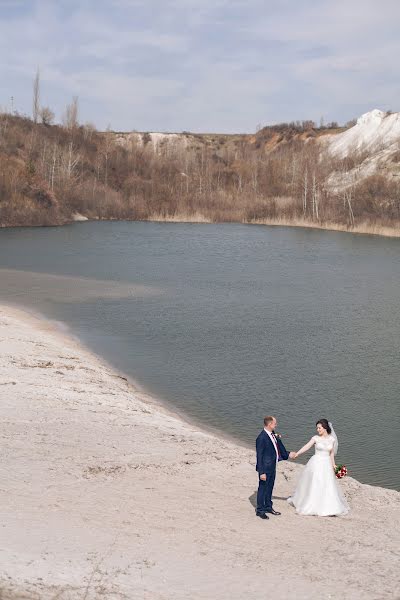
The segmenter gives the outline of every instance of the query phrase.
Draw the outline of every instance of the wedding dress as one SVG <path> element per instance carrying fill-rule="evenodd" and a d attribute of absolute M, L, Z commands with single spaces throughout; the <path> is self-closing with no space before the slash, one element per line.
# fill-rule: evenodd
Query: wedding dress
<path fill-rule="evenodd" d="M 335 438 L 330 435 L 324 437 L 317 435 L 312 438 L 315 442 L 315 454 L 308 462 L 301 474 L 294 495 L 288 499 L 289 504 L 296 508 L 296 512 L 302 515 L 333 516 L 346 514 L 349 510 L 349 507 L 341 490 L 334 472 L 330 456 L 330 452 L 335 446 Z"/>

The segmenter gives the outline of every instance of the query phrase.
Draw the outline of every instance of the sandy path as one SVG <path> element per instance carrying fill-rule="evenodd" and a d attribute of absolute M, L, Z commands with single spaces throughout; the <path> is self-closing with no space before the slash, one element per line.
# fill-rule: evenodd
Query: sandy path
<path fill-rule="evenodd" d="M 351 478 L 341 482 L 353 511 L 344 518 L 298 517 L 285 501 L 302 466 L 288 462 L 279 466 L 275 505 L 283 514 L 266 522 L 256 519 L 253 506 L 255 489 L 254 452 L 195 429 L 149 403 L 101 361 L 39 319 L 7 307 L 0 307 L 0 425 L 1 447 L 0 484 L 0 598 L 59 599 L 221 600 L 252 600 L 276 595 L 281 599 L 372 599 L 399 598 L 400 492 L 360 484 Z"/>

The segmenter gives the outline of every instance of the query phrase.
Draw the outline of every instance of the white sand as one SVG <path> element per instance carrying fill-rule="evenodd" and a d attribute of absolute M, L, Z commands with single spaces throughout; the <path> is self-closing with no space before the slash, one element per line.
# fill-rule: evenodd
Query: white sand
<path fill-rule="evenodd" d="M 195 429 L 149 402 L 101 361 L 58 332 L 50 324 L 12 308 L 0 307 L 1 478 L 0 483 L 0 598 L 58 599 L 223 600 L 250 600 L 262 598 L 297 599 L 372 599 L 399 598 L 399 492 L 363 485 L 350 478 L 341 482 L 353 511 L 344 518 L 298 517 L 285 501 L 302 466 L 292 463 L 280 464 L 275 493 L 275 506 L 283 515 L 265 522 L 255 517 L 253 505 L 256 482 L 253 452 Z"/>

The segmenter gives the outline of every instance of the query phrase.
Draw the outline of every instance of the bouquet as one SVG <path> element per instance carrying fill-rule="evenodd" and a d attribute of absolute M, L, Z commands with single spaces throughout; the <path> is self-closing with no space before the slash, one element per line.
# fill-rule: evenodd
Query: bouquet
<path fill-rule="evenodd" d="M 347 475 L 348 471 L 346 466 L 341 464 L 341 465 L 336 466 L 335 471 L 336 476 L 339 480 L 340 479 Z"/>

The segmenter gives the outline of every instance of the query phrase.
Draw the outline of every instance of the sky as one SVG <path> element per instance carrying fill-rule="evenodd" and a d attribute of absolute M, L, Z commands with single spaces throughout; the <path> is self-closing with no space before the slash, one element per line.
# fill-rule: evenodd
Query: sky
<path fill-rule="evenodd" d="M 58 121 L 73 96 L 79 96 L 80 122 L 93 122 L 100 130 L 108 127 L 118 131 L 254 132 L 257 127 L 278 122 L 307 119 L 344 122 L 372 109 L 400 110 L 400 70 L 398 64 L 400 53 L 400 0 L 245 0 L 0 0 L 0 107 L 10 111 L 12 96 L 14 110 L 30 116 L 32 112 L 32 86 L 36 71 L 40 70 L 42 104 L 51 107 Z"/>

